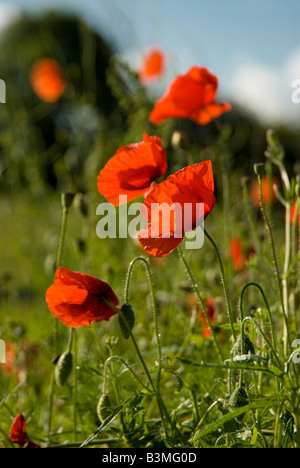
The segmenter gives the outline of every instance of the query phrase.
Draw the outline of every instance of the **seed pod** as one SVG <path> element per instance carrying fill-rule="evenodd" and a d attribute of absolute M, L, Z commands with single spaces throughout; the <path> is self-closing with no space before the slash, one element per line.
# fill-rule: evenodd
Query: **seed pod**
<path fill-rule="evenodd" d="M 97 407 L 97 415 L 100 421 L 103 423 L 112 413 L 113 408 L 112 408 L 110 399 L 109 398 L 108 394 L 104 393 L 106 394 L 102 394 L 98 402 Z"/>
<path fill-rule="evenodd" d="M 133 328 L 135 320 L 135 315 L 133 309 L 131 305 L 127 303 L 126 303 L 122 305 L 121 310 L 118 317 L 119 325 L 124 339 L 129 339 L 131 333 L 130 333 Z"/>
<path fill-rule="evenodd" d="M 56 365 L 55 370 L 55 379 L 58 386 L 63 386 L 67 380 L 67 379 L 71 372 L 73 363 L 72 353 L 68 352 L 64 352 L 60 357 Z"/>

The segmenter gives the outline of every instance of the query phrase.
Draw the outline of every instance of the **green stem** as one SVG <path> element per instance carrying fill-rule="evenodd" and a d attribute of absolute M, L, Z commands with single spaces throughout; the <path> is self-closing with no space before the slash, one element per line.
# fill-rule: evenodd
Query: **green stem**
<path fill-rule="evenodd" d="M 149 382 L 151 386 L 156 397 L 157 402 L 159 409 L 161 415 L 162 423 L 164 427 L 166 435 L 167 437 L 168 432 L 165 417 L 170 423 L 170 418 L 164 405 L 162 398 L 155 385 L 152 379 L 146 364 L 140 351 L 138 345 L 132 332 L 131 328 L 128 323 L 125 316 L 122 313 L 120 309 L 105 299 L 105 297 L 102 297 L 102 300 L 117 313 L 122 315 L 122 318 L 127 327 L 129 333 L 134 347 Z"/>
<path fill-rule="evenodd" d="M 122 358 L 118 356 L 113 355 L 108 358 L 105 363 L 104 368 L 104 374 L 103 391 L 104 395 L 107 391 L 107 383 L 108 365 L 114 360 L 120 361 L 130 372 L 134 378 L 143 388 L 148 389 L 148 388 L 142 381 L 134 371 L 130 365 Z"/>
<path fill-rule="evenodd" d="M 267 337 L 263 331 L 257 323 L 252 317 L 245 317 L 242 322 L 241 324 L 243 336 L 244 336 L 244 331 L 245 323 L 248 321 L 252 322 L 256 328 L 263 338 L 265 342 L 270 349 L 280 369 L 283 369 L 283 365 L 282 365 L 274 348 L 273 347 L 272 343 L 269 341 Z"/>
<path fill-rule="evenodd" d="M 240 317 L 241 323 L 242 323 L 244 319 L 243 306 L 243 298 L 246 291 L 250 286 L 254 286 L 254 287 L 258 288 L 263 298 L 266 308 L 268 316 L 270 329 L 271 333 L 272 342 L 276 355 L 277 353 L 277 346 L 275 336 L 274 325 L 273 323 L 271 311 L 265 294 L 263 289 L 260 285 L 255 282 L 251 282 L 246 284 L 243 288 L 241 292 L 240 299 Z M 244 343 L 242 339 L 242 347 Z"/>
<path fill-rule="evenodd" d="M 201 296 L 195 279 L 191 269 L 186 259 L 182 249 L 180 245 L 178 248 L 179 255 L 184 265 L 193 287 L 195 293 L 199 303 L 201 306 L 205 315 L 205 317 L 209 326 L 215 345 L 220 357 L 221 361 L 224 361 L 224 359 L 222 351 L 219 343 L 216 336 L 215 331 L 212 324 L 204 302 Z"/>
<path fill-rule="evenodd" d="M 264 219 L 269 235 L 270 240 L 273 259 L 275 267 L 275 272 L 278 289 L 283 312 L 283 316 L 286 329 L 286 335 L 288 344 L 290 349 L 291 347 L 287 318 L 283 296 L 281 280 L 278 262 L 276 252 L 274 239 L 272 230 L 270 222 L 267 215 L 263 199 L 262 188 L 262 176 L 258 175 L 259 190 L 260 202 L 261 209 Z"/>
<path fill-rule="evenodd" d="M 60 234 L 58 250 L 57 252 L 56 267 L 57 269 L 61 265 L 64 245 L 66 230 L 68 209 L 65 207 L 63 207 L 62 212 L 62 218 Z M 53 376 L 51 381 L 50 388 L 50 393 L 48 399 L 48 412 L 47 429 L 48 439 L 49 439 L 51 431 L 53 409 L 54 393 L 55 380 Z M 58 353 L 58 320 L 55 316 L 54 319 L 53 342 L 54 353 L 55 357 Z"/>
<path fill-rule="evenodd" d="M 224 293 L 226 302 L 228 315 L 232 334 L 234 341 L 236 338 L 236 333 L 234 327 L 234 320 L 231 306 L 229 298 L 229 294 L 227 288 L 226 280 L 225 275 L 225 271 L 223 265 L 222 259 L 218 248 L 215 242 L 211 236 L 208 233 L 204 227 L 204 232 L 206 236 L 213 246 L 217 256 L 221 272 L 221 275 Z"/>
<path fill-rule="evenodd" d="M 283 293 L 283 297 L 285 312 L 287 317 L 287 321 L 285 321 L 284 326 L 283 338 L 285 355 L 289 354 L 288 353 L 288 349 L 287 345 L 288 345 L 287 339 L 288 329 L 287 330 L 288 312 L 289 307 L 288 300 L 288 284 L 287 273 L 289 269 L 290 256 L 291 250 L 291 234 L 290 215 L 291 207 L 289 203 L 286 206 L 286 210 L 285 216 L 286 214 L 285 225 L 285 256 L 283 274 L 282 285 Z"/>
<path fill-rule="evenodd" d="M 141 261 L 144 265 L 149 283 L 152 305 L 154 320 L 156 340 L 157 344 L 158 360 L 156 387 L 157 391 L 160 395 L 161 374 L 162 370 L 162 349 L 161 344 L 159 327 L 158 318 L 158 312 L 153 282 L 151 271 L 148 261 L 143 257 L 140 256 L 133 259 L 130 264 L 128 270 L 126 278 L 125 288 L 124 295 L 125 303 L 129 303 L 129 289 L 130 281 L 133 269 L 136 262 Z"/>
<path fill-rule="evenodd" d="M 74 440 L 76 443 L 77 437 L 77 392 L 78 388 L 77 377 L 77 351 L 78 353 L 77 346 L 77 339 L 76 332 L 77 331 L 72 328 L 70 329 L 73 330 L 73 331 L 70 338 L 71 343 L 71 347 L 73 341 L 73 428 Z"/>

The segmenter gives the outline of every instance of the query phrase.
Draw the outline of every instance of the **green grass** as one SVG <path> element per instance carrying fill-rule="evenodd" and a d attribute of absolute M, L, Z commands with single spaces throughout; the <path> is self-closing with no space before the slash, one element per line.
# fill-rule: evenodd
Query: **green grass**
<path fill-rule="evenodd" d="M 1 281 L 1 338 L 15 346 L 15 361 L 10 376 L 1 371 L 0 425 L 2 445 L 11 446 L 8 437 L 9 428 L 15 415 L 21 412 L 26 416 L 28 433 L 32 439 L 43 446 L 74 444 L 78 446 L 98 430 L 96 436 L 89 442 L 89 446 L 125 447 L 196 446 L 272 446 L 276 443 L 294 446 L 295 438 L 287 431 L 286 437 L 274 442 L 274 432 L 283 419 L 279 418 L 297 397 L 286 378 L 277 380 L 278 369 L 272 364 L 246 363 L 244 374 L 250 405 L 230 411 L 227 405 L 229 396 L 238 385 L 240 370 L 229 371 L 220 361 L 212 340 L 203 337 L 200 322 L 193 322 L 187 305 L 191 287 L 177 251 L 162 259 L 146 257 L 151 264 L 158 307 L 163 359 L 162 396 L 170 418 L 167 437 L 164 431 L 156 402 L 130 339 L 124 341 L 115 316 L 107 322 L 93 325 L 106 355 L 116 355 L 126 361 L 138 375 L 148 389 L 143 388 L 120 361 L 115 360 L 110 368 L 107 388 L 116 416 L 101 426 L 96 410 L 103 384 L 103 358 L 89 328 L 76 330 L 77 367 L 63 388 L 54 386 L 54 401 L 50 435 L 47 430 L 51 381 L 54 369 L 53 332 L 55 320 L 45 304 L 45 293 L 53 279 L 53 271 L 49 266 L 57 251 L 61 219 L 60 194 L 51 192 L 37 198 L 25 192 L 2 197 L 0 211 L 2 255 L 0 261 Z M 63 266 L 95 276 L 109 283 L 122 302 L 127 268 L 134 257 L 144 255 L 138 243 L 132 239 L 99 239 L 96 234 L 96 207 L 100 200 L 95 192 L 90 199 L 88 219 L 83 217 L 72 206 L 68 216 Z M 281 321 L 267 238 L 262 243 L 265 256 L 252 260 L 251 265 L 239 274 L 233 271 L 224 238 L 222 220 L 222 208 L 218 203 L 204 225 L 219 245 L 224 260 L 234 314 L 237 319 L 239 295 L 244 284 L 255 279 L 264 287 L 271 306 L 278 340 L 281 347 Z M 186 251 L 187 258 L 194 272 L 201 294 L 219 299 L 217 336 L 226 360 L 230 358 L 231 339 L 217 260 L 210 244 L 205 240 L 204 247 L 198 251 Z M 137 263 L 133 272 L 130 290 L 130 300 L 135 312 L 134 335 L 153 379 L 157 370 L 157 352 L 153 317 L 147 279 L 143 266 Z M 264 305 L 257 291 L 249 288 L 244 305 L 246 314 L 252 305 L 256 311 L 255 317 L 262 327 L 268 329 L 265 309 L 259 312 L 258 308 Z M 253 326 L 249 334 L 255 345 L 256 354 L 267 357 L 271 355 Z M 58 346 L 60 354 L 67 348 L 68 330 L 59 322 Z M 246 222 L 245 218 L 235 219 L 233 210 L 230 230 L 242 230 Z M 276 235 L 276 242 L 280 242 L 280 209 L 273 219 Z M 76 240 L 87 233 L 85 254 L 79 251 Z M 256 213 L 259 229 L 265 231 L 258 211 Z M 255 366 L 256 371 L 251 371 L 251 365 Z M 74 388 L 74 372 L 76 376 L 76 384 Z M 74 398 L 76 410 L 74 422 Z"/>

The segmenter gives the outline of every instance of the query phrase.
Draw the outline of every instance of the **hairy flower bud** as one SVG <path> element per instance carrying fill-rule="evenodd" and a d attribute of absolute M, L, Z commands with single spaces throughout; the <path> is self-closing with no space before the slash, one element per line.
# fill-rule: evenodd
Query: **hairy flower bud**
<path fill-rule="evenodd" d="M 127 303 L 126 303 L 122 305 L 121 310 L 118 318 L 120 327 L 123 337 L 128 340 L 131 334 L 131 331 L 134 325 L 135 319 L 135 315 L 133 309 L 131 305 Z"/>
<path fill-rule="evenodd" d="M 58 386 L 62 386 L 66 383 L 67 379 L 70 374 L 72 370 L 73 364 L 73 360 L 72 353 L 70 352 L 64 352 L 60 357 L 56 365 L 55 370 L 55 380 Z"/>
<path fill-rule="evenodd" d="M 112 414 L 112 409 L 111 402 L 109 397 L 107 393 L 103 394 L 102 394 L 98 402 L 97 407 L 97 415 L 99 419 L 102 423 Z"/>
<path fill-rule="evenodd" d="M 234 408 L 238 408 L 246 405 L 250 402 L 249 401 L 247 393 L 244 388 L 240 387 L 237 387 L 231 395 L 228 402 L 228 406 Z"/>
<path fill-rule="evenodd" d="M 242 339 L 241 335 L 238 336 L 231 350 L 231 357 L 234 358 L 234 357 L 243 354 L 241 353 L 246 354 L 252 353 L 250 354 L 255 354 L 255 351 L 254 346 L 249 337 L 247 334 L 244 334 L 244 348 L 242 351 Z"/>

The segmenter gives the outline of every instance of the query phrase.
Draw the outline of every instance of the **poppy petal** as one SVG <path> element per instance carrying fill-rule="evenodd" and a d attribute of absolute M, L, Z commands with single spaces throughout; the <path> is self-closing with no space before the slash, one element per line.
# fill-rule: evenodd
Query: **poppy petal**
<path fill-rule="evenodd" d="M 107 320 L 117 312 L 102 299 L 104 298 L 117 308 L 119 305 L 119 300 L 108 284 L 94 277 L 60 267 L 56 272 L 54 280 L 54 284 L 49 287 L 46 293 L 46 299 L 50 312 L 60 320 L 68 327 L 77 327 L 88 326 L 95 322 L 103 320 Z"/>
<path fill-rule="evenodd" d="M 155 136 L 149 136 L 143 133 L 143 142 L 136 143 L 121 147 L 100 172 L 98 176 L 97 183 L 98 190 L 107 200 L 115 206 L 119 205 L 119 195 L 127 195 L 127 201 L 131 201 L 147 192 L 152 188 L 152 184 L 155 179 L 160 179 L 165 173 L 167 169 L 166 155 L 164 149 L 161 144 L 161 139 Z"/>
<path fill-rule="evenodd" d="M 218 83 L 218 79 L 206 68 L 194 66 L 184 75 L 177 76 L 170 85 L 166 92 L 161 98 L 157 100 L 149 116 L 149 120 L 154 124 L 158 125 L 168 118 L 187 118 L 201 124 L 206 124 L 218 117 L 225 112 L 229 111 L 231 107 L 228 103 L 218 104 L 215 101 Z"/>
<path fill-rule="evenodd" d="M 211 161 L 204 161 L 204 162 L 189 166 L 171 175 L 164 181 L 157 185 L 149 194 L 146 198 L 142 206 L 141 211 L 143 218 L 149 222 L 148 226 L 140 231 L 138 239 L 145 250 L 149 253 L 157 257 L 166 255 L 173 251 L 182 241 L 185 233 L 194 229 L 201 224 L 204 218 L 208 215 L 215 205 L 214 186 L 214 182 Z"/>

